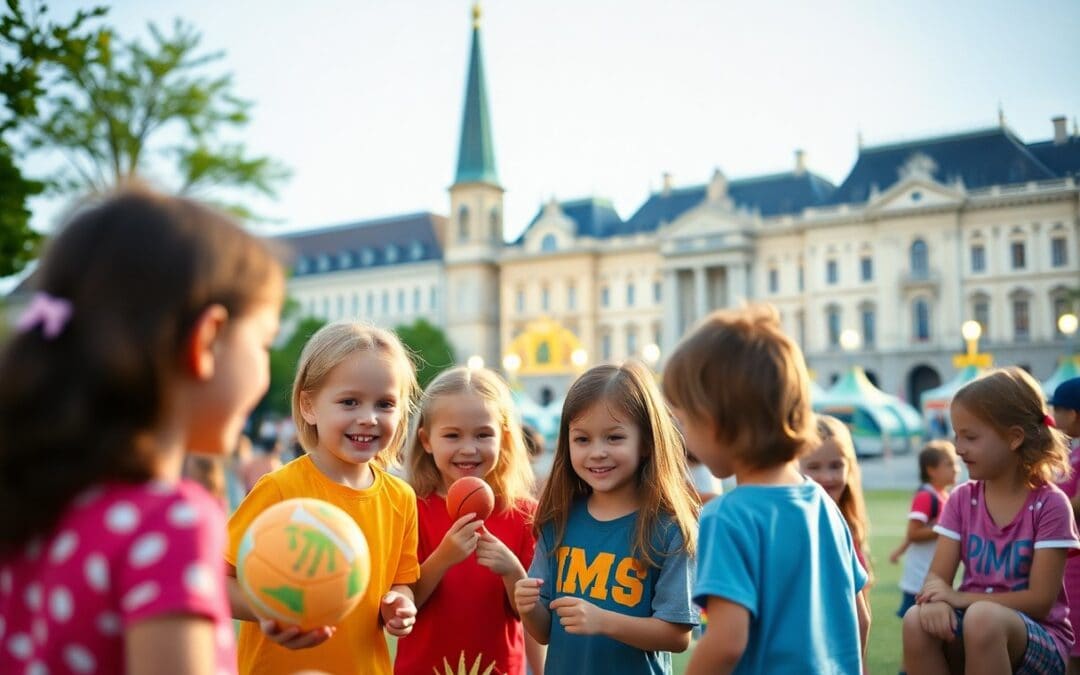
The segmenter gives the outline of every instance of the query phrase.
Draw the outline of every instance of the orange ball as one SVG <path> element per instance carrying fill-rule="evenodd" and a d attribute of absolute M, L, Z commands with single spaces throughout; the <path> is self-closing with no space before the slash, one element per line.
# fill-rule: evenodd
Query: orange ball
<path fill-rule="evenodd" d="M 448 512 L 452 522 L 468 513 L 473 513 L 481 520 L 485 519 L 492 513 L 495 503 L 494 493 L 489 485 L 481 478 L 470 476 L 466 476 L 455 481 L 448 489 L 446 500 Z"/>
<path fill-rule="evenodd" d="M 355 520 L 338 507 L 317 499 L 298 498 L 286 500 L 269 507 L 259 514 L 247 529 L 240 543 L 237 564 L 238 581 L 256 614 L 284 626 L 297 626 L 306 631 L 325 625 L 335 625 L 358 605 L 370 580 L 371 564 L 367 542 Z"/>

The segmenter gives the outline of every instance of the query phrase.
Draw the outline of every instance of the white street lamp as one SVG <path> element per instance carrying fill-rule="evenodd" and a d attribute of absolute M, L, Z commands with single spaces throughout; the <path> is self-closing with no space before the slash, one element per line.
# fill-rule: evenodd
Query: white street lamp
<path fill-rule="evenodd" d="M 505 371 L 512 376 L 519 370 L 522 364 L 521 357 L 514 353 L 511 353 L 504 356 L 502 363 Z"/>
<path fill-rule="evenodd" d="M 656 365 L 659 360 L 661 353 L 659 346 L 654 343 L 646 344 L 642 349 L 642 357 L 644 361 L 650 368 Z"/>
<path fill-rule="evenodd" d="M 1069 337 L 1073 336 L 1077 332 L 1078 326 L 1078 317 L 1072 313 L 1065 313 L 1060 316 L 1057 321 L 1057 325 L 1060 331 L 1065 335 Z"/>
<path fill-rule="evenodd" d="M 840 346 L 844 351 L 849 352 L 853 351 L 859 348 L 861 344 L 861 337 L 857 330 L 851 329 L 844 329 L 841 333 L 839 337 Z"/>
<path fill-rule="evenodd" d="M 580 368 L 584 367 L 588 361 L 588 354 L 586 350 L 582 348 L 577 348 L 571 354 L 571 362 L 575 367 Z"/>
<path fill-rule="evenodd" d="M 484 368 L 485 364 L 484 360 L 481 356 L 477 355 L 471 355 L 467 360 L 466 364 L 468 368 L 472 370 L 476 370 Z"/>
<path fill-rule="evenodd" d="M 969 343 L 978 341 L 980 339 L 982 332 L 982 325 L 978 322 L 973 320 L 969 320 L 962 323 L 961 330 L 962 336 L 965 341 Z"/>

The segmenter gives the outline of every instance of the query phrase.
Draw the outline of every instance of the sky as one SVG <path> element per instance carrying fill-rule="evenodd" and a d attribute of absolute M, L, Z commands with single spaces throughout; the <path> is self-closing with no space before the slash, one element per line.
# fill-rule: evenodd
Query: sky
<path fill-rule="evenodd" d="M 670 171 L 676 186 L 705 183 L 717 167 L 731 179 L 791 169 L 796 148 L 805 149 L 808 168 L 839 185 L 856 160 L 859 134 L 869 146 L 997 125 L 999 104 L 1010 127 L 1026 142 L 1051 138 L 1051 116 L 1080 117 L 1080 1 L 1014 2 L 993 0 L 907 1 L 731 2 L 718 0 L 490 0 L 482 3 L 482 44 L 499 177 L 505 189 L 505 236 L 515 238 L 547 200 L 596 196 L 611 199 L 621 216 L 628 219 Z M 236 94 L 254 101 L 253 120 L 241 136 L 253 152 L 274 156 L 294 172 L 274 202 L 251 201 L 257 210 L 277 220 L 264 231 L 287 231 L 425 210 L 446 214 L 457 156 L 471 29 L 470 0 L 126 0 L 110 3 L 108 21 L 124 37 L 145 37 L 148 21 L 167 27 L 178 16 L 203 31 L 205 49 L 226 52 L 219 66 L 234 74 Z M 48 230 L 60 209 L 55 199 L 36 199 L 34 226 Z M 66 17 L 91 3 L 59 0 L 48 4 L 53 17 Z"/>

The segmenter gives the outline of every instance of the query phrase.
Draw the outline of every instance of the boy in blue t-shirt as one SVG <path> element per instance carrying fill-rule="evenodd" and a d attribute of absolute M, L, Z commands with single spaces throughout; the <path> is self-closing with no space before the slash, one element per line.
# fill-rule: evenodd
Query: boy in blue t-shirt
<path fill-rule="evenodd" d="M 812 444 L 815 432 L 804 359 L 797 345 L 783 333 L 774 307 L 757 306 L 739 310 L 714 312 L 683 339 L 669 359 L 663 378 L 663 389 L 682 425 L 688 448 L 718 477 L 736 476 L 738 487 L 708 503 L 702 511 L 694 601 L 707 608 L 710 626 L 694 650 L 686 675 L 717 672 L 861 673 L 870 614 L 861 591 L 867 579 L 840 511 L 824 491 L 801 475 L 797 458 Z"/>

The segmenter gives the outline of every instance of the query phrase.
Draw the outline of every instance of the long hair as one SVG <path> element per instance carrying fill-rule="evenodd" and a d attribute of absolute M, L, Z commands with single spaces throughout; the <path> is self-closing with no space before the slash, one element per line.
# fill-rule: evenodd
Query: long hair
<path fill-rule="evenodd" d="M 520 425 L 516 421 L 514 404 L 508 387 L 496 373 L 486 368 L 457 367 L 443 372 L 431 382 L 421 396 L 417 413 L 411 426 L 406 452 L 410 483 L 419 497 L 426 497 L 437 491 L 444 483 L 432 455 L 425 450 L 420 439 L 420 430 L 430 433 L 434 411 L 440 399 L 447 396 L 468 393 L 474 394 L 497 410 L 500 446 L 496 462 L 484 479 L 491 485 L 500 510 L 516 508 L 520 501 L 530 498 L 534 479 Z"/>
<path fill-rule="evenodd" d="M 575 501 L 588 496 L 592 489 L 573 469 L 570 457 L 569 426 L 595 405 L 605 405 L 617 416 L 636 426 L 639 432 L 641 459 L 637 474 L 637 483 L 639 510 L 632 548 L 636 556 L 647 565 L 658 566 L 665 552 L 655 550 L 652 538 L 663 514 L 669 516 L 682 533 L 684 551 L 691 556 L 696 548 L 697 519 L 700 508 L 699 498 L 689 482 L 685 468 L 684 445 L 650 372 L 641 364 L 632 361 L 621 365 L 601 365 L 588 370 L 572 384 L 565 398 L 552 468 L 539 502 L 534 527 L 538 537 L 544 524 L 553 523 L 555 538 L 554 552 L 562 541 L 569 515 Z"/>
<path fill-rule="evenodd" d="M 408 353 L 396 335 L 389 331 L 355 321 L 337 321 L 320 328 L 307 342 L 302 350 L 294 380 L 291 398 L 292 414 L 298 440 L 305 451 L 312 452 L 318 445 L 318 429 L 304 419 L 302 411 L 303 396 L 316 396 L 332 370 L 343 361 L 357 352 L 370 352 L 380 356 L 394 373 L 401 389 L 397 400 L 402 413 L 386 449 L 371 460 L 382 469 L 398 465 L 418 391 L 414 365 Z"/>
<path fill-rule="evenodd" d="M 283 270 L 269 244 L 245 232 L 226 216 L 192 200 L 164 196 L 144 188 L 129 188 L 79 211 L 50 244 L 31 282 L 34 289 L 71 304 L 70 318 L 53 338 L 37 326 L 12 335 L 0 355 L 0 554 L 11 552 L 54 526 L 73 496 L 91 484 L 107 481 L 138 482 L 150 479 L 156 451 L 144 441 L 171 410 L 174 387 L 180 374 L 181 353 L 199 316 L 211 305 L 222 304 L 231 320 L 266 302 L 279 302 L 284 288 Z"/>
<path fill-rule="evenodd" d="M 862 486 L 860 465 L 857 460 L 853 440 L 848 427 L 837 418 L 826 415 L 818 415 L 816 428 L 821 442 L 831 441 L 838 447 L 848 466 L 847 479 L 837 504 L 851 532 L 855 544 L 864 555 L 865 559 L 869 562 L 869 521 Z"/>
<path fill-rule="evenodd" d="M 1072 473 L 1068 458 L 1068 448 L 1063 433 L 1047 424 L 1047 413 L 1044 399 L 1038 384 L 1026 371 L 1014 366 L 991 371 L 968 383 L 954 395 L 952 405 L 959 405 L 995 430 L 1000 436 L 1005 437 L 1014 429 L 1022 431 L 1023 439 L 1016 453 L 1029 486 L 1034 488 L 1068 476 Z"/>

